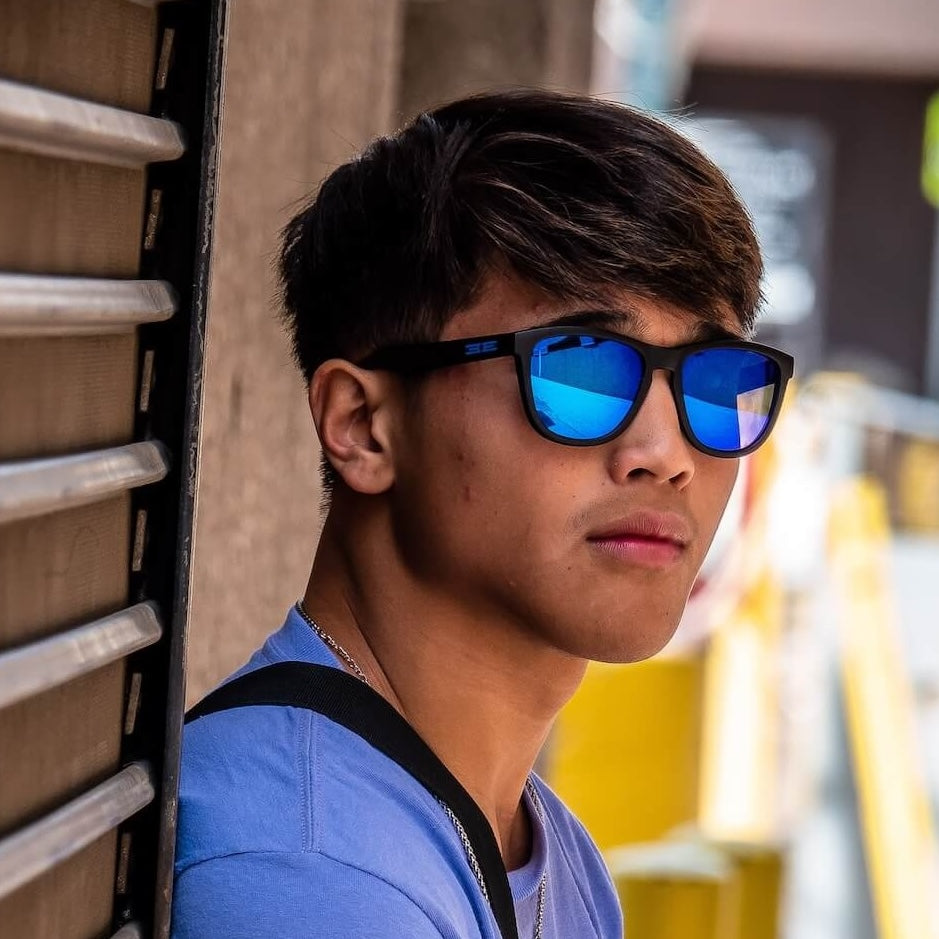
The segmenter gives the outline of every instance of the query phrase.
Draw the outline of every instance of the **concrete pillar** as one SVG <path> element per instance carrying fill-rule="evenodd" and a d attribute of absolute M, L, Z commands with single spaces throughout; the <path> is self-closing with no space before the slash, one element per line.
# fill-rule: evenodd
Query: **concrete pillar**
<path fill-rule="evenodd" d="M 207 335 L 201 465 L 195 537 L 187 696 L 191 702 L 242 662 L 267 633 L 279 626 L 290 603 L 304 589 L 320 525 L 318 453 L 301 378 L 290 360 L 288 344 L 278 320 L 273 270 L 279 230 L 321 179 L 375 135 L 389 129 L 396 95 L 401 11 L 397 0 L 233 0 L 229 22 L 219 192 Z"/>
<path fill-rule="evenodd" d="M 407 119 L 419 111 L 456 97 L 495 87 L 519 86 L 544 86 L 573 91 L 586 91 L 589 85 L 594 0 L 453 0 L 407 0 L 405 14 L 404 51 L 398 109 L 399 118 Z"/>

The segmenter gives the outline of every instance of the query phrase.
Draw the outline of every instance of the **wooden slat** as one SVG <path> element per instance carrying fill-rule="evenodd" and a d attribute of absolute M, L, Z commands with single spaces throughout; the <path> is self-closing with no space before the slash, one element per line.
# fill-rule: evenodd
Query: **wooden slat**
<path fill-rule="evenodd" d="M 121 0 L 0 0 L 0 76 L 94 101 L 142 112 L 149 110 L 156 41 L 156 10 L 143 8 Z"/>
<path fill-rule="evenodd" d="M 0 649 L 19 646 L 121 608 L 126 603 L 130 544 L 130 495 L 124 492 L 116 498 L 48 516 L 0 526 Z M 3 760 L 0 794 L 0 832 L 8 831 L 97 782 L 116 769 L 119 757 L 124 706 L 124 660 L 120 660 L 54 689 L 0 710 L 0 754 L 17 754 L 16 760 Z"/>
<path fill-rule="evenodd" d="M 126 605 L 129 562 L 130 528 L 130 494 L 124 493 L 117 498 L 44 517 L 0 526 L 0 649 L 14 647 L 55 633 L 69 626 L 108 614 Z"/>
<path fill-rule="evenodd" d="M 0 269 L 8 271 L 112 277 L 133 277 L 137 274 L 142 237 L 145 195 L 145 174 L 143 169 L 87 164 L 0 149 L 0 216 L 5 222 L 0 228 Z"/>
<path fill-rule="evenodd" d="M 0 272 L 0 316 L 0 462 L 118 447 L 132 441 L 138 385 L 136 324 L 164 318 L 172 312 L 165 290 L 129 283 L 138 271 L 148 205 L 145 162 L 177 158 L 183 147 L 175 125 L 148 117 L 158 45 L 156 7 L 115 0 L 0 0 Z M 88 939 L 111 934 L 115 883 L 116 831 L 99 832 L 117 823 L 117 815 L 77 836 L 73 826 L 57 844 L 40 848 L 43 828 L 22 829 L 115 773 L 119 767 L 126 688 L 124 659 L 110 660 L 154 638 L 152 617 L 138 633 L 122 637 L 89 623 L 126 605 L 131 525 L 130 494 L 123 490 L 97 502 L 0 524 L 0 698 L 21 698 L 0 709 L 0 840 L 0 894 L 14 891 L 0 900 L 0 935 L 33 939 Z M 53 276 L 121 279 L 117 284 L 52 281 Z M 51 677 L 63 683 L 42 692 L 34 680 L 41 657 L 44 686 Z M 21 854 L 11 856 L 9 835 L 19 831 Z M 2 667 L 25 655 L 12 681 Z M 0 479 L 0 503 L 9 493 L 9 477 Z M 140 695 L 152 693 L 147 674 Z M 58 493 L 73 502 L 67 486 Z"/>
<path fill-rule="evenodd" d="M 96 842 L 0 902 L 0 934 L 11 939 L 88 939 L 107 935 L 111 925 L 116 855 L 116 833 L 110 832 Z"/>
<path fill-rule="evenodd" d="M 29 338 L 10 338 L 0 342 L 0 460 L 22 459 L 125 444 L 132 439 L 137 381 L 137 339 L 133 333 L 104 336 Z"/>
<path fill-rule="evenodd" d="M 0 710 L 0 753 L 16 755 L 14 759 L 3 758 L 2 785 L 0 789 L 0 835 L 10 832 L 101 781 L 118 768 L 122 728 L 125 662 L 121 660 L 68 684 Z"/>
<path fill-rule="evenodd" d="M 5 274 L 0 271 L 0 338 L 15 336 L 56 336 L 126 332 L 141 324 L 159 322 L 170 318 L 176 310 L 175 293 L 167 282 L 155 280 L 115 280 L 91 278 L 45 277 L 39 275 Z"/>

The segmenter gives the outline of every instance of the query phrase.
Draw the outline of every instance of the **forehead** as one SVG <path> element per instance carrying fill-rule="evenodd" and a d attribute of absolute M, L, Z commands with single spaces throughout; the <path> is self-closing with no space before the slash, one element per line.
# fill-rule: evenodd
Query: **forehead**
<path fill-rule="evenodd" d="M 547 325 L 578 325 L 602 327 L 656 345 L 676 345 L 712 338 L 746 338 L 738 319 L 728 310 L 715 315 L 704 316 L 657 299 L 639 296 L 626 290 L 611 291 L 601 300 L 580 301 L 559 299 L 510 274 L 493 273 L 486 278 L 474 303 L 457 313 L 446 325 L 441 335 L 441 339 L 460 338 L 506 332 Z"/>

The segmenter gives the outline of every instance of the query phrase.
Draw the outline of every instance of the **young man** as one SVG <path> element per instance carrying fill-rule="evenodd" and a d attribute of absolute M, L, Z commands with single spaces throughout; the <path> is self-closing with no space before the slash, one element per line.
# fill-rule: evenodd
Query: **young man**
<path fill-rule="evenodd" d="M 428 113 L 334 172 L 285 232 L 281 267 L 286 314 L 323 452 L 329 508 L 306 593 L 242 671 L 291 660 L 342 668 L 376 691 L 412 726 L 472 797 L 492 829 L 505 866 L 522 939 L 620 939 L 623 927 L 615 892 L 589 835 L 531 769 L 558 712 L 576 690 L 589 660 L 630 663 L 657 653 L 672 635 L 735 480 L 739 457 L 762 443 L 772 426 L 791 367 L 789 357 L 746 341 L 759 301 L 760 255 L 748 218 L 721 173 L 679 134 L 649 116 L 612 103 L 539 91 L 473 97 Z M 181 784 L 174 934 L 177 939 L 280 937 L 399 939 L 493 939 L 498 930 L 458 820 L 400 766 L 343 726 L 301 707 L 254 706 L 210 714 L 187 726 Z"/>

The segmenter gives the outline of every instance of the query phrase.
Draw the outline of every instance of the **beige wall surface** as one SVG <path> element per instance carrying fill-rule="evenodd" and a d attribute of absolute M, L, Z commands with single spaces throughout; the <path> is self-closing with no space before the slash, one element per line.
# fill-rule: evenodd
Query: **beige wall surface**
<path fill-rule="evenodd" d="M 763 66 L 778 66 L 853 72 L 866 71 L 929 76 L 939 75 L 939 0 L 686 0 L 688 40 L 693 55 L 704 61 Z"/>
<path fill-rule="evenodd" d="M 412 0 L 407 4 L 399 111 L 405 118 L 453 98 L 491 88 L 516 85 L 545 86 L 568 91 L 586 90 L 589 85 L 592 42 L 593 0 L 450 0 Z"/>
<path fill-rule="evenodd" d="M 187 695 L 191 702 L 239 664 L 281 622 L 288 607 L 305 586 L 319 528 L 318 452 L 301 380 L 290 359 L 287 341 L 277 320 L 273 269 L 278 233 L 296 206 L 333 168 L 390 125 L 398 71 L 400 8 L 395 0 L 232 0 L 228 36 L 219 185 L 207 332 L 201 460 L 194 552 Z"/>

